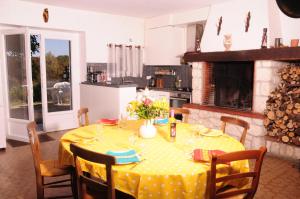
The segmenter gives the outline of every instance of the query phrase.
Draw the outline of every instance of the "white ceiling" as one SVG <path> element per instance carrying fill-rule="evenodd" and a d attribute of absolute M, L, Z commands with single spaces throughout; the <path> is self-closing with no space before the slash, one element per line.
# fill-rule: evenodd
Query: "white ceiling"
<path fill-rule="evenodd" d="M 177 12 L 181 12 L 196 9 L 203 7 L 208 6 L 212 4 L 226 1 L 228 0 L 22 0 L 24 1 L 28 1 L 56 6 L 86 10 L 98 12 L 103 12 L 113 14 L 129 16 L 147 18 L 167 14 Z"/>

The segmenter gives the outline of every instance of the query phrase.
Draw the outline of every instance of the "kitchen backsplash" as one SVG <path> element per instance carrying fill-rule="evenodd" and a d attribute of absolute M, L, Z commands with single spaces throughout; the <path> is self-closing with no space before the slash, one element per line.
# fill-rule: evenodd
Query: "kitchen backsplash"
<path fill-rule="evenodd" d="M 192 88 L 192 69 L 190 65 L 175 65 L 171 66 L 161 65 L 146 65 L 144 68 L 144 73 L 146 76 L 150 76 L 156 78 L 154 79 L 158 79 L 158 78 L 163 80 L 163 87 L 166 88 L 175 88 L 176 77 L 177 78 L 181 80 L 182 80 L 181 85 L 181 87 L 185 87 Z"/>
<path fill-rule="evenodd" d="M 142 78 L 136 77 L 125 77 L 123 78 L 119 77 L 115 77 L 110 80 L 114 84 L 120 84 L 124 81 L 130 81 L 136 84 L 140 87 L 142 88 L 148 85 L 148 81 L 146 80 L 146 76 L 150 76 L 154 78 L 155 80 L 160 78 L 162 82 L 163 80 L 163 87 L 166 88 L 175 88 L 175 86 L 176 78 L 181 80 L 181 87 L 186 87 L 191 88 L 192 86 L 192 69 L 190 65 L 175 65 L 171 66 L 161 65 L 145 65 L 143 68 L 143 76 Z M 87 72 L 91 71 L 91 67 L 93 72 L 104 72 L 106 75 L 107 67 L 107 63 L 87 63 Z"/>

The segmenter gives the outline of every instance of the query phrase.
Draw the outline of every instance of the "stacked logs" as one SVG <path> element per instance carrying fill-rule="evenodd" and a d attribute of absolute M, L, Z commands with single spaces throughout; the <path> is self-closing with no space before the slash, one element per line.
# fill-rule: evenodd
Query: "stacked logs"
<path fill-rule="evenodd" d="M 292 65 L 286 66 L 279 70 L 279 74 L 281 78 L 281 82 L 275 90 L 271 92 L 270 96 L 268 98 L 266 107 L 265 114 L 264 126 L 266 127 L 268 135 L 275 138 L 279 141 L 286 143 L 293 144 L 300 146 L 300 66 Z"/>

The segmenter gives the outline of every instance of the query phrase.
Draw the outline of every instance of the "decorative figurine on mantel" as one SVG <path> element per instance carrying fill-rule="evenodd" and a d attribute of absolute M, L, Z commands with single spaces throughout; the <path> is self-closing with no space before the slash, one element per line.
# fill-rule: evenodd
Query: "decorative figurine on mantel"
<path fill-rule="evenodd" d="M 231 34 L 225 34 L 224 37 L 224 41 L 223 42 L 225 49 L 225 51 L 229 51 L 231 47 L 232 43 L 232 39 Z"/>
<path fill-rule="evenodd" d="M 264 28 L 263 30 L 263 34 L 262 39 L 261 48 L 267 48 L 267 28 Z"/>
<path fill-rule="evenodd" d="M 200 39 L 197 39 L 195 45 L 195 50 L 196 52 L 200 52 Z"/>

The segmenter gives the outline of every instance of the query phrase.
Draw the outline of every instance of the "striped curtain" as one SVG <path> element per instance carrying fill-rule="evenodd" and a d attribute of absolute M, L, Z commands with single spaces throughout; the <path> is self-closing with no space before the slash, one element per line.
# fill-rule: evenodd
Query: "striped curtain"
<path fill-rule="evenodd" d="M 140 46 L 124 45 L 108 44 L 108 57 L 107 72 L 108 76 L 113 77 L 124 77 L 128 76 L 135 77 L 142 77 L 143 67 L 143 48 Z"/>

